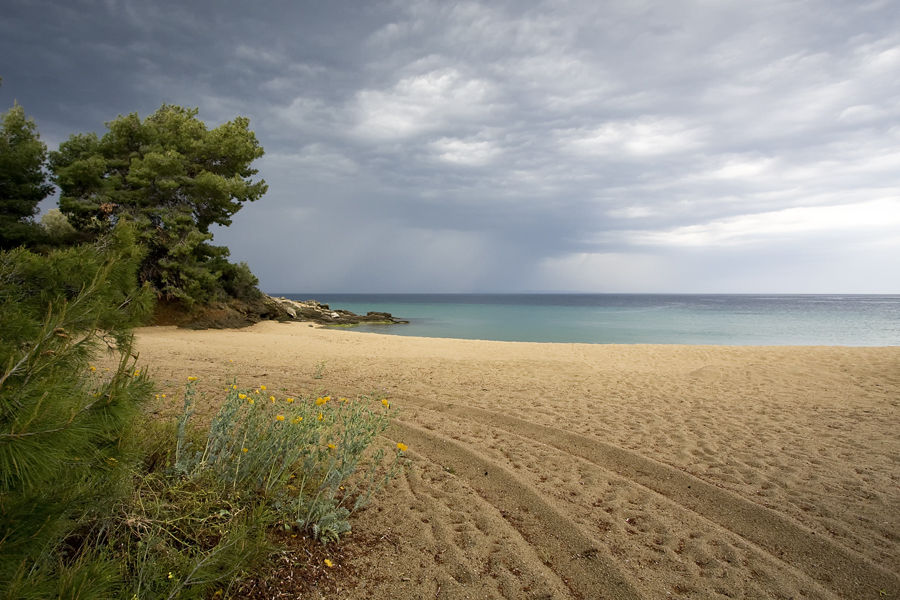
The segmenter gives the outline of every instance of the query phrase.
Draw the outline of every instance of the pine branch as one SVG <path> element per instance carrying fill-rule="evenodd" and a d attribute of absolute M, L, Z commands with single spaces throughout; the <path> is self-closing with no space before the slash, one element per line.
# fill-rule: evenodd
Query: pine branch
<path fill-rule="evenodd" d="M 63 301 L 63 307 L 58 317 L 57 327 L 50 327 L 50 321 L 53 316 L 53 308 L 52 303 L 48 306 L 44 329 L 40 339 L 18 362 L 13 368 L 0 377 L 0 389 L 7 379 L 14 374 L 52 337 L 56 329 L 61 326 L 69 310 L 73 308 L 79 308 L 83 301 L 95 292 L 101 281 L 106 281 L 113 265 L 111 260 L 98 271 L 89 287 L 82 286 L 81 291 L 71 303 Z"/>
<path fill-rule="evenodd" d="M 69 428 L 79 415 L 94 408 L 102 399 L 102 397 L 85 406 L 71 415 L 64 425 L 56 428 L 47 430 L 23 433 L 0 433 L 0 438 L 17 439 L 60 432 Z M 40 402 L 46 398 L 47 394 L 44 394 Z"/>

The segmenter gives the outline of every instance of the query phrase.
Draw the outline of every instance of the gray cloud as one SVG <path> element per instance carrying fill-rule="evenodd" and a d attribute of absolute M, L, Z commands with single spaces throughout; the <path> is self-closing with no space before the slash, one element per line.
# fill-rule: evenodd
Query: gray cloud
<path fill-rule="evenodd" d="M 120 113 L 149 113 L 165 102 L 199 107 L 208 125 L 247 115 L 267 151 L 258 168 L 271 187 L 267 197 L 237 213 L 232 228 L 216 231 L 216 240 L 251 265 L 268 291 L 508 291 L 531 290 L 724 292 L 896 292 L 900 188 L 900 17 L 893 2 L 783 1 L 712 3 L 695 1 L 395 2 L 132 2 L 120 0 L 59 2 L 14 0 L 0 26 L 4 106 L 18 98 L 52 145 L 71 133 L 97 129 Z"/>

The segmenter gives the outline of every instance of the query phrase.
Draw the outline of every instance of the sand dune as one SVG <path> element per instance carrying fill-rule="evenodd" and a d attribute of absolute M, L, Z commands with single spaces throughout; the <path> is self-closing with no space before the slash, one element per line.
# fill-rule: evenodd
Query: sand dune
<path fill-rule="evenodd" d="M 366 546 L 340 566 L 349 572 L 335 598 L 900 598 L 900 348 L 770 347 L 542 344 L 412 338 L 313 328 L 302 324 L 263 323 L 245 330 L 195 332 L 162 327 L 138 330 L 138 351 L 166 390 L 177 391 L 188 375 L 198 376 L 210 395 L 203 409 L 212 414 L 224 382 L 235 377 L 245 386 L 264 384 L 292 395 L 346 395 L 385 389 L 401 414 L 387 435 L 408 445 L 412 464 L 354 524 L 355 532 L 346 543 Z"/>

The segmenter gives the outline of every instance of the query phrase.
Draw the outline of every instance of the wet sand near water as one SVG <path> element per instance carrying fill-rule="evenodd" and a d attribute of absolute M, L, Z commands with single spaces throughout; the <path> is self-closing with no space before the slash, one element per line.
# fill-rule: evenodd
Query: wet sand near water
<path fill-rule="evenodd" d="M 354 532 L 343 544 L 365 547 L 333 571 L 346 570 L 338 588 L 324 588 L 308 597 L 373 598 L 900 598 L 900 348 L 543 344 L 402 337 L 266 322 L 243 330 L 193 331 L 161 327 L 138 329 L 136 350 L 169 400 L 160 412 L 175 415 L 185 379 L 195 375 L 206 394 L 197 413 L 207 417 L 217 411 L 224 386 L 235 377 L 242 388 L 264 384 L 284 396 L 353 396 L 381 389 L 401 412 L 386 434 L 391 441 L 407 443 L 411 463 L 353 523 Z"/>

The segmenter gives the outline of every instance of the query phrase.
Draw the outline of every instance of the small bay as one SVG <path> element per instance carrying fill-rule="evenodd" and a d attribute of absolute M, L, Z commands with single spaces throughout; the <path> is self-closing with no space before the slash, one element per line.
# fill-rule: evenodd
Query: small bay
<path fill-rule="evenodd" d="M 900 346 L 900 295 L 685 295 L 655 294 L 355 294 L 303 293 L 282 295 L 293 300 L 314 299 L 330 305 L 332 309 L 344 309 L 360 314 L 372 311 L 388 312 L 411 323 L 402 325 L 361 325 L 351 329 L 356 331 L 409 336 L 530 342 L 648 344 L 785 345 Z"/>

